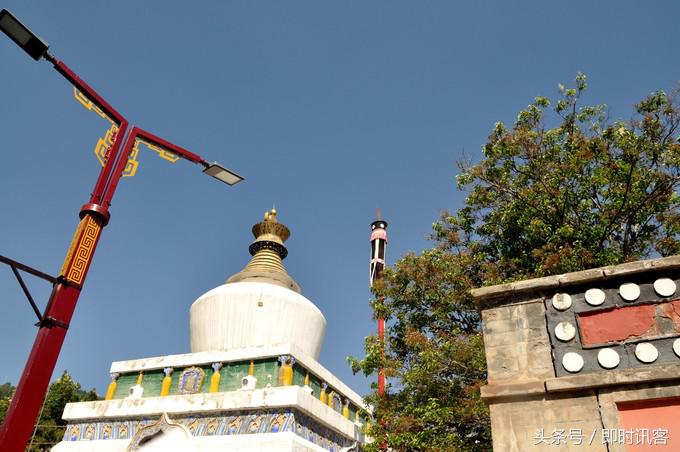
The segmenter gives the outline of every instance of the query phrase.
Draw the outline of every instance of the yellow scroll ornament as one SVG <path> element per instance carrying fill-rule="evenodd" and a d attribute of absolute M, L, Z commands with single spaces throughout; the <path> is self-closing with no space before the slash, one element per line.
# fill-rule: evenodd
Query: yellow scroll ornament
<path fill-rule="evenodd" d="M 92 101 L 83 93 L 74 87 L 74 95 L 77 101 L 87 109 L 95 113 L 112 124 L 103 137 L 100 137 L 95 147 L 94 152 L 101 165 L 104 166 L 109 156 L 110 151 L 116 138 L 119 129 L 114 120 L 107 115 Z M 172 163 L 177 162 L 180 157 L 173 153 L 167 150 L 148 142 L 139 139 L 136 140 L 128 158 L 122 177 L 131 177 L 135 175 L 139 165 L 137 158 L 139 151 L 139 142 L 145 144 L 148 148 L 157 153 L 162 158 Z"/>

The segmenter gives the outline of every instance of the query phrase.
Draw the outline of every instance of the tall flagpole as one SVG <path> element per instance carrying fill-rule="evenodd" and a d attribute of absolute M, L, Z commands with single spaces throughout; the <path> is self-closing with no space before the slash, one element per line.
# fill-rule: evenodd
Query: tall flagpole
<path fill-rule="evenodd" d="M 382 278 L 382 274 L 385 264 L 385 256 L 387 241 L 387 222 L 381 219 L 381 209 L 376 209 L 376 220 L 371 223 L 371 234 L 370 238 L 371 248 L 370 271 L 370 286 L 373 287 L 374 283 Z M 383 316 L 379 315 L 377 319 L 378 325 L 378 335 L 381 346 L 381 352 L 384 357 L 385 321 Z M 383 396 L 385 392 L 385 377 L 383 367 L 378 368 L 378 393 L 379 397 Z"/>

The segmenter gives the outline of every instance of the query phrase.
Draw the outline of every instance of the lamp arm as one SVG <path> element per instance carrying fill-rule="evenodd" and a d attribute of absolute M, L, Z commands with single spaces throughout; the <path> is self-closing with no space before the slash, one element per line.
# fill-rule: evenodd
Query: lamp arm
<path fill-rule="evenodd" d="M 108 186 L 106 188 L 103 195 L 101 204 L 107 207 L 109 206 L 113 197 L 134 145 L 137 140 L 145 141 L 165 149 L 193 163 L 200 164 L 206 167 L 208 164 L 202 157 L 159 137 L 136 126 L 134 126 L 126 138 L 119 157 L 117 157 L 115 168 L 109 178 Z M 107 164 L 114 159 L 113 151 L 112 156 L 107 160 Z"/>
<path fill-rule="evenodd" d="M 62 61 L 55 58 L 51 54 L 46 54 L 45 59 L 52 63 L 57 71 L 80 91 L 83 93 L 105 113 L 114 122 L 120 127 L 124 121 L 126 122 L 125 118 L 105 100 L 89 85 L 83 80 Z"/>

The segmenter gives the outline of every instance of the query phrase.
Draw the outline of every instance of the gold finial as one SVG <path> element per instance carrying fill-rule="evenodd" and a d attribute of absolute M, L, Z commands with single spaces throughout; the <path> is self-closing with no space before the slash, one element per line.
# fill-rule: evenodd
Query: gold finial
<path fill-rule="evenodd" d="M 277 212 L 275 208 L 273 208 L 269 211 L 264 212 L 264 221 L 267 221 L 277 223 Z"/>
<path fill-rule="evenodd" d="M 264 220 L 254 225 L 251 230 L 256 240 L 249 247 L 250 253 L 253 257 L 243 270 L 227 279 L 228 283 L 243 281 L 250 281 L 265 282 L 283 286 L 296 292 L 301 293 L 300 287 L 287 273 L 282 261 L 288 253 L 284 243 L 290 236 L 290 230 L 282 223 L 278 223 L 276 207 L 264 212 Z"/>

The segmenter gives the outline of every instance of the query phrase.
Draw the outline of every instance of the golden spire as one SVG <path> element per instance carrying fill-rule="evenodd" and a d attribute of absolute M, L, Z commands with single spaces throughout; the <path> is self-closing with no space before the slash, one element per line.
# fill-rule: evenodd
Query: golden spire
<path fill-rule="evenodd" d="M 279 285 L 301 294 L 301 288 L 286 271 L 282 261 L 288 253 L 283 243 L 290 237 L 290 230 L 283 224 L 278 222 L 276 208 L 265 212 L 263 221 L 254 225 L 251 230 L 256 240 L 249 247 L 249 252 L 253 257 L 243 270 L 228 278 L 227 283 L 232 283 L 244 281 L 255 282 L 262 282 Z"/>

